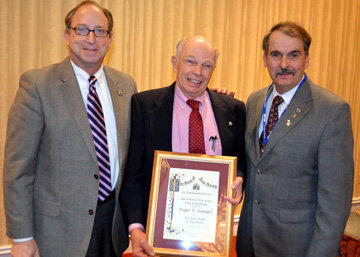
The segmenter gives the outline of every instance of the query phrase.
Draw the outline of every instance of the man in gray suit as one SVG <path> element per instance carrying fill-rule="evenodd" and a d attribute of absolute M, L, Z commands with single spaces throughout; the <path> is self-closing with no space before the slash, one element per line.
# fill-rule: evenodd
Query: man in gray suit
<path fill-rule="evenodd" d="M 21 76 L 19 89 L 9 115 L 4 167 L 4 189 L 7 235 L 14 240 L 11 256 L 45 256 L 53 257 L 78 256 L 107 257 L 120 256 L 128 245 L 128 233 L 124 226 L 119 204 L 117 200 L 128 149 L 130 130 L 130 98 L 136 91 L 135 81 L 129 76 L 103 65 L 103 60 L 109 48 L 113 38 L 112 32 L 113 20 L 111 13 L 94 2 L 86 0 L 70 11 L 65 20 L 66 27 L 64 35 L 69 51 L 69 57 L 62 62 L 39 70 L 31 70 Z M 108 191 L 101 196 L 99 186 L 103 183 L 105 165 L 108 177 Z M 98 117 L 102 122 L 91 120 L 93 103 L 98 106 Z M 97 142 L 99 124 L 104 126 L 105 139 Z M 100 151 L 107 154 L 106 165 L 101 164 Z M 89 85 L 94 96 L 90 96 Z M 96 76 L 91 78 L 90 86 L 88 80 L 90 76 Z"/>
<path fill-rule="evenodd" d="M 353 184 L 353 139 L 350 110 L 349 106 L 344 100 L 332 93 L 314 84 L 305 73 L 309 63 L 309 49 L 312 37 L 301 27 L 291 22 L 276 24 L 263 39 L 263 60 L 273 82 L 269 88 L 264 88 L 251 94 L 247 102 L 245 142 L 248 168 L 245 183 L 245 198 L 240 218 L 236 245 L 238 257 L 325 257 L 336 256 L 351 207 Z"/>

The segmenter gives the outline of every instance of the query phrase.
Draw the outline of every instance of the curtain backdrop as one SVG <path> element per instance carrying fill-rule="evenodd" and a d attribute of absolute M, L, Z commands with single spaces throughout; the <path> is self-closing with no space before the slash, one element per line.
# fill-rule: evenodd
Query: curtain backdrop
<path fill-rule="evenodd" d="M 189 35 L 202 35 L 207 37 L 217 45 L 220 55 L 210 86 L 215 87 L 225 87 L 236 92 L 236 98 L 246 101 L 252 91 L 270 85 L 269 75 L 263 65 L 261 45 L 263 35 L 277 22 L 289 20 L 301 23 L 311 33 L 313 41 L 310 50 L 310 65 L 307 73 L 312 81 L 337 94 L 350 103 L 352 111 L 353 130 L 355 137 L 355 184 L 354 197 L 360 197 L 359 160 L 360 145 L 359 141 L 360 123 L 360 0 L 225 0 L 97 0 L 100 4 L 108 8 L 113 14 L 115 20 L 114 27 L 114 40 L 105 61 L 106 64 L 133 76 L 137 82 L 139 91 L 168 86 L 176 79 L 171 67 L 170 57 L 175 53 L 175 45 L 183 37 Z M 3 169 L 3 151 L 6 131 L 7 115 L 18 87 L 19 75 L 29 69 L 38 68 L 54 63 L 62 61 L 67 55 L 63 34 L 65 14 L 82 0 L 0 0 L 0 89 L 0 174 Z M 11 244 L 5 235 L 5 221 L 3 203 L 3 193 L 0 197 L 0 245 Z M 0 189 L 2 193 L 2 176 L 0 176 Z"/>

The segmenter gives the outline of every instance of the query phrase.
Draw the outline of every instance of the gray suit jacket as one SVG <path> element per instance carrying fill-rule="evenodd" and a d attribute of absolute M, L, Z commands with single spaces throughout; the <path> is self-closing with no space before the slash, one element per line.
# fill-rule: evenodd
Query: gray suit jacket
<path fill-rule="evenodd" d="M 262 89 L 250 95 L 247 104 L 247 112 L 245 142 L 248 168 L 245 190 L 245 198 L 239 224 L 237 242 L 237 251 L 238 257 L 250 257 L 253 250 L 256 257 L 335 257 L 339 248 L 351 205 L 353 185 L 353 139 L 350 110 L 349 105 L 339 97 L 316 85 L 308 79 L 297 92 L 268 140 L 264 153 L 260 156 L 258 128 L 262 119 L 263 102 L 267 94 L 267 88 Z"/>
<path fill-rule="evenodd" d="M 86 111 L 75 74 L 68 58 L 61 63 L 49 66 L 43 69 L 26 72 L 21 76 L 19 89 L 9 115 L 7 138 L 5 149 L 4 174 L 4 193 L 7 228 L 7 235 L 12 238 L 22 238 L 34 236 L 39 247 L 41 256 L 57 257 L 74 256 L 82 257 L 86 254 L 91 236 L 97 203 L 98 186 L 99 182 L 94 175 L 99 173 L 95 149 Z M 126 160 L 130 134 L 130 103 L 131 97 L 136 91 L 135 81 L 129 76 L 108 67 L 104 67 L 114 107 L 117 127 L 120 174 L 115 195 L 119 194 L 123 171 Z M 119 205 L 117 202 L 113 223 L 113 240 L 115 248 L 119 256 L 128 247 L 128 233 L 124 226 Z"/>

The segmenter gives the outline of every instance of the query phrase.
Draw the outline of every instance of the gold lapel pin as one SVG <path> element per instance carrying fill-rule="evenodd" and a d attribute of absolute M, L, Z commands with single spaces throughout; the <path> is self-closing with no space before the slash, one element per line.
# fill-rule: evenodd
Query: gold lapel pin
<path fill-rule="evenodd" d="M 289 120 L 287 120 L 286 123 L 287 127 L 288 126 L 292 125 L 291 121 Z"/>
<path fill-rule="evenodd" d="M 124 93 L 120 90 L 117 90 L 117 92 L 118 96 L 122 96 L 123 94 Z"/>

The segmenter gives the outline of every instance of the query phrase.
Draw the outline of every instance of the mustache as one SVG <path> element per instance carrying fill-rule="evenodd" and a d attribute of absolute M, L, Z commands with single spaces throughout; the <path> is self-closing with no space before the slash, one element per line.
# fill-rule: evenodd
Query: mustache
<path fill-rule="evenodd" d="M 277 72 L 275 76 L 286 74 L 293 74 L 291 75 L 295 76 L 295 71 L 294 71 L 291 69 L 281 69 L 281 70 Z"/>

